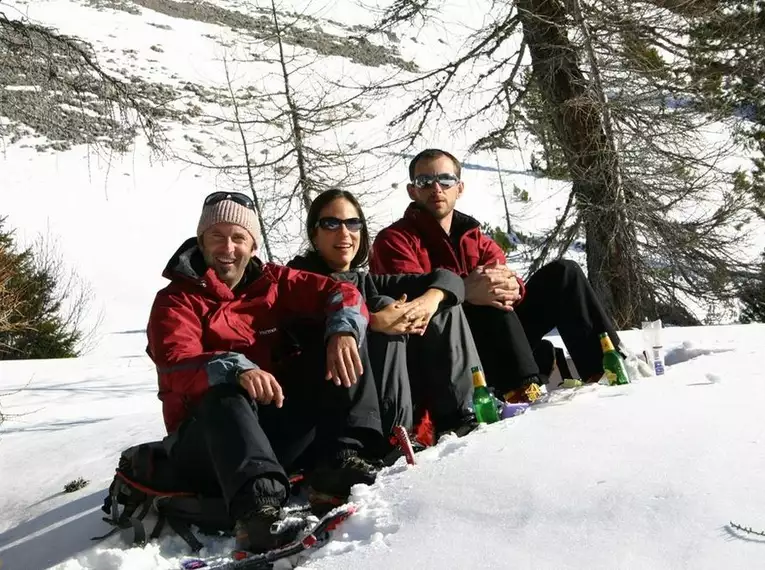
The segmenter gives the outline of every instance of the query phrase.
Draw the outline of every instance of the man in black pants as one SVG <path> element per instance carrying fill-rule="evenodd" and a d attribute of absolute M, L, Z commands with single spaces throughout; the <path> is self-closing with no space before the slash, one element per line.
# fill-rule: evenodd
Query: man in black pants
<path fill-rule="evenodd" d="M 164 272 L 171 283 L 156 295 L 147 330 L 149 355 L 157 366 L 170 460 L 181 478 L 199 493 L 222 495 L 235 522 L 239 547 L 255 552 L 272 549 L 291 537 L 271 535 L 270 529 L 289 493 L 288 471 L 305 467 L 313 496 L 327 502 L 315 506 L 320 509 L 345 501 L 353 484 L 374 482 L 377 469 L 365 459 L 365 450 L 380 447 L 380 415 L 375 388 L 366 371 L 369 367 L 364 338 L 368 312 L 357 289 L 348 283 L 336 282 L 321 276 L 261 262 L 254 256 L 260 233 L 255 205 L 244 194 L 216 192 L 205 199 L 195 238 L 188 239 L 172 257 Z M 301 347 L 288 346 L 283 332 L 298 322 L 313 322 L 317 334 Z"/>
<path fill-rule="evenodd" d="M 447 151 L 428 149 L 420 153 L 410 162 L 408 192 L 413 202 L 406 211 L 404 217 L 379 233 L 374 242 L 371 269 L 373 273 L 427 273 L 438 267 L 451 270 L 463 277 L 466 291 L 466 301 L 463 305 L 489 383 L 510 400 L 521 399 L 527 385 L 546 381 L 539 368 L 534 352 L 540 357 L 543 349 L 542 337 L 556 327 L 568 349 L 580 375 L 586 381 L 598 380 L 603 373 L 599 334 L 607 331 L 617 347 L 619 340 L 613 325 L 578 265 L 570 261 L 560 260 L 544 266 L 525 283 L 507 266 L 504 254 L 499 246 L 481 232 L 478 221 L 454 209 L 464 189 L 459 161 Z"/>

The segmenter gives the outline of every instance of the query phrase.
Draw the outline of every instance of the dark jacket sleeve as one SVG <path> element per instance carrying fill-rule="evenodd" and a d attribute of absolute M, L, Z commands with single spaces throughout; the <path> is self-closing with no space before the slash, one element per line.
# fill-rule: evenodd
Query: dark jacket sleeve
<path fill-rule="evenodd" d="M 410 300 L 420 296 L 429 289 L 433 288 L 442 290 L 447 295 L 442 304 L 446 306 L 453 306 L 463 302 L 465 294 L 464 283 L 461 277 L 447 269 L 437 269 L 427 274 L 372 275 L 371 277 L 379 293 L 396 299 L 405 293 Z"/>

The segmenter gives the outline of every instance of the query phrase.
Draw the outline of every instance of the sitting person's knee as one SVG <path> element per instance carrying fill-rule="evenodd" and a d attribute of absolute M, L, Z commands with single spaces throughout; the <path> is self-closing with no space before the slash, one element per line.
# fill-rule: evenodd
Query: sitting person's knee
<path fill-rule="evenodd" d="M 585 277 L 580 265 L 576 262 L 568 259 L 559 259 L 549 263 L 541 268 L 537 273 L 542 273 L 547 274 L 547 276 L 555 275 L 561 278 L 566 277 L 573 278 Z"/>

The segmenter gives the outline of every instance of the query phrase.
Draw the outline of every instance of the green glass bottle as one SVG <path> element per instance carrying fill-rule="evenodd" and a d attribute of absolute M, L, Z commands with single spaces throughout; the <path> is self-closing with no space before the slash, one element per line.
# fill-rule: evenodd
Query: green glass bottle
<path fill-rule="evenodd" d="M 629 377 L 624 366 L 623 360 L 620 354 L 616 351 L 608 333 L 602 333 L 600 336 L 601 347 L 603 352 L 603 368 L 610 385 L 621 385 L 630 383 Z"/>
<path fill-rule="evenodd" d="M 473 408 L 477 422 L 490 424 L 499 421 L 499 414 L 495 400 L 487 389 L 486 383 L 481 367 L 477 366 L 471 368 L 474 389 L 473 398 Z"/>

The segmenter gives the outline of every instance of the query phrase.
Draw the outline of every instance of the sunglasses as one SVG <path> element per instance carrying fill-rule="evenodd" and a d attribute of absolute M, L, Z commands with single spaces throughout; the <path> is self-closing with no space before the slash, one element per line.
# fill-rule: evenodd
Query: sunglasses
<path fill-rule="evenodd" d="M 318 220 L 316 226 L 328 231 L 338 231 L 343 224 L 350 232 L 356 233 L 360 231 L 365 225 L 364 221 L 360 218 L 356 217 L 343 220 L 335 217 L 323 217 Z"/>
<path fill-rule="evenodd" d="M 458 184 L 460 180 L 455 174 L 449 173 L 440 173 L 436 175 L 428 175 L 424 174 L 416 176 L 412 182 L 416 188 L 421 189 L 432 186 L 437 182 L 442 188 L 450 188 Z"/>
<path fill-rule="evenodd" d="M 221 191 L 212 193 L 205 198 L 204 202 L 204 206 L 213 205 L 225 200 L 230 200 L 247 208 L 255 210 L 255 206 L 253 200 L 244 194 L 236 192 L 226 192 Z"/>

